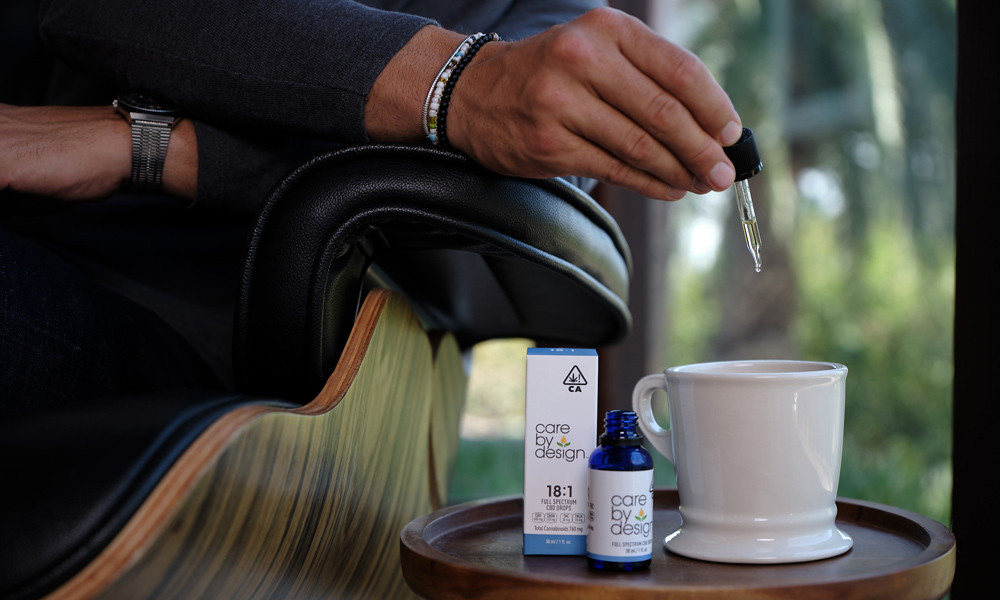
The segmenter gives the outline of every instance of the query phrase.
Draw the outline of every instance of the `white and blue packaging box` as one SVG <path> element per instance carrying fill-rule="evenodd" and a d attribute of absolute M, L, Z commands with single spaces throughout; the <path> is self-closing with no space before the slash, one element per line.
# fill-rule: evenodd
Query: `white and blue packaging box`
<path fill-rule="evenodd" d="M 598 355 L 595 349 L 559 348 L 528 348 L 526 358 L 524 500 L 523 532 L 524 536 L 524 555 L 582 555 L 586 554 L 588 461 L 597 441 L 597 403 Z"/>

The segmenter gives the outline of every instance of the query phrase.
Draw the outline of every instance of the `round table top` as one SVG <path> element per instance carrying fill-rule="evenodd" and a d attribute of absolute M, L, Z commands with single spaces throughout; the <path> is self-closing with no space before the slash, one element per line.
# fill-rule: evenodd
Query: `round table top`
<path fill-rule="evenodd" d="M 634 598 L 675 599 L 729 598 L 743 600 L 766 598 L 817 598 L 920 600 L 944 597 L 950 587 L 955 571 L 955 538 L 945 526 L 915 513 L 874 503 L 842 499 L 838 501 L 837 526 L 852 536 L 855 546 L 840 556 L 811 562 L 773 565 L 747 565 L 715 563 L 685 558 L 666 551 L 660 543 L 655 543 L 651 568 L 633 573 L 610 573 L 591 570 L 584 556 L 524 556 L 522 537 L 523 498 L 512 497 L 453 506 L 414 520 L 401 533 L 401 558 L 404 575 L 411 588 L 424 598 L 443 599 L 491 598 L 627 599 Z M 654 494 L 654 539 L 660 541 L 681 525 L 676 489 L 657 489 Z"/>

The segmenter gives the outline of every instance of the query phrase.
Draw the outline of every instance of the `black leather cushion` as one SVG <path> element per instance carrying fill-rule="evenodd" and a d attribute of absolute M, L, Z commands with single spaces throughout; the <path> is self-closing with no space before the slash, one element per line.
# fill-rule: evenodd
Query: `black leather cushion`
<path fill-rule="evenodd" d="M 340 355 L 366 285 L 379 285 L 402 292 L 429 328 L 452 331 L 464 347 L 492 337 L 529 337 L 541 343 L 594 347 L 620 341 L 632 327 L 626 299 L 631 268 L 629 249 L 615 222 L 593 199 L 563 180 L 528 180 L 498 176 L 456 152 L 415 146 L 371 146 L 347 149 L 319 157 L 292 173 L 272 191 L 252 231 L 237 313 L 234 357 L 238 384 L 248 391 L 307 401 L 321 388 Z"/>

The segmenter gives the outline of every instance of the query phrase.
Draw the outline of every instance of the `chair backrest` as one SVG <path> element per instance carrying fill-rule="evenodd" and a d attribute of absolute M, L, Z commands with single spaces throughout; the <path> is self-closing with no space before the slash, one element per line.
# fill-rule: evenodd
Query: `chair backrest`
<path fill-rule="evenodd" d="M 463 347 L 491 338 L 528 337 L 539 343 L 594 347 L 620 341 L 632 327 L 627 301 L 631 262 L 628 245 L 613 219 L 591 197 L 563 180 L 526 180 L 497 175 L 455 152 L 416 146 L 368 146 L 342 150 L 318 157 L 290 174 L 270 194 L 252 230 L 236 316 L 234 359 L 238 383 L 246 390 L 302 401 L 314 396 L 334 368 L 352 324 L 363 292 L 372 285 L 397 290 L 408 300 L 428 328 L 451 331 Z"/>

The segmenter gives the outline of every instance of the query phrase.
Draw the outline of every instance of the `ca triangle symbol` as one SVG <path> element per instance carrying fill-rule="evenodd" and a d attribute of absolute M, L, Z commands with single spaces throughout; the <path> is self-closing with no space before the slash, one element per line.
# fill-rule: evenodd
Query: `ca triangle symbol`
<path fill-rule="evenodd" d="M 566 377 L 563 382 L 564 385 L 587 385 L 587 382 L 578 366 L 574 365 L 573 367 Z"/>

